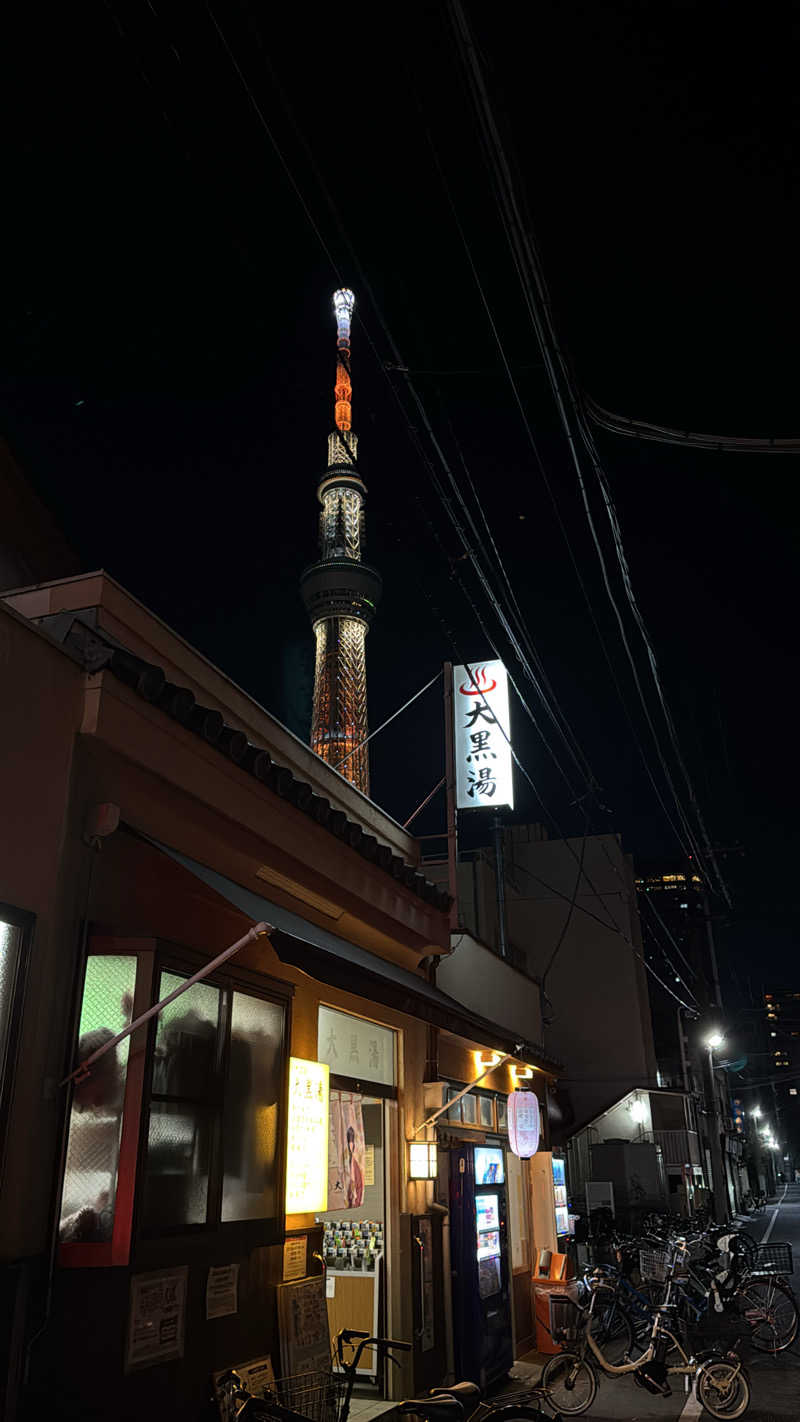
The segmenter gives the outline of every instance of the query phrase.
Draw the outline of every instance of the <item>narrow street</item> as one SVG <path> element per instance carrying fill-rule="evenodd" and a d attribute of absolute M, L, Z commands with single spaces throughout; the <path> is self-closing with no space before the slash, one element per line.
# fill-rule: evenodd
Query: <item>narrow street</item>
<path fill-rule="evenodd" d="M 684 1394 L 682 1380 L 678 1377 L 676 1391 L 670 1399 L 655 1398 L 640 1390 L 629 1377 L 612 1380 L 601 1376 L 597 1399 L 587 1416 L 595 1422 L 614 1422 L 625 1418 L 632 1422 L 677 1422 L 706 1416 L 692 1392 Z M 775 1358 L 753 1350 L 748 1368 L 752 1389 L 751 1407 L 746 1415 L 750 1422 L 771 1422 L 800 1416 L 800 1338 L 787 1350 Z M 767 1206 L 763 1214 L 746 1226 L 756 1240 L 785 1241 L 792 1245 L 795 1268 L 792 1282 L 796 1292 L 800 1283 L 798 1260 L 800 1253 L 800 1183 L 781 1188 L 776 1201 Z"/>

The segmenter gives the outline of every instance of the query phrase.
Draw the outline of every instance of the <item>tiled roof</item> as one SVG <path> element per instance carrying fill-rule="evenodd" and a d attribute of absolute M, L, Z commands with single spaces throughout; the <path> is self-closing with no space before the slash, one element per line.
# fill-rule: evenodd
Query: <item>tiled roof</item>
<path fill-rule="evenodd" d="M 277 764 L 267 750 L 250 742 L 243 732 L 227 724 L 221 712 L 199 704 L 191 690 L 168 681 L 163 669 L 136 656 L 74 612 L 63 612 L 41 619 L 40 625 L 58 642 L 69 648 L 90 674 L 108 669 L 146 701 L 186 727 L 263 784 L 311 818 L 429 904 L 443 912 L 449 908 L 451 898 L 443 887 L 434 883 L 336 807 L 304 781 L 298 779 L 288 767 Z"/>

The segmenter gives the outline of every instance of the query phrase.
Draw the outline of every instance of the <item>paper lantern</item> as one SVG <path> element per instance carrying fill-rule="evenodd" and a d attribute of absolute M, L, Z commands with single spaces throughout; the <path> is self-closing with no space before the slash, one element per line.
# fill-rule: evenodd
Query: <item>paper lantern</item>
<path fill-rule="evenodd" d="M 520 1158 L 527 1159 L 535 1155 L 538 1149 L 540 1137 L 540 1111 L 538 1098 L 535 1093 L 528 1091 L 516 1090 L 507 1097 L 507 1109 L 509 1144 L 511 1151 Z"/>

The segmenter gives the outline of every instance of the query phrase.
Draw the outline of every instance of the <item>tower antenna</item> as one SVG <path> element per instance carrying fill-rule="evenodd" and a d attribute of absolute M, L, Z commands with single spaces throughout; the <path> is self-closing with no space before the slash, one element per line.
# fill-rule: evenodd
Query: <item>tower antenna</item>
<path fill-rule="evenodd" d="M 336 428 L 328 437 L 328 466 L 317 487 L 321 507 L 319 527 L 320 559 L 301 574 L 301 590 L 314 633 L 316 655 L 311 737 L 311 748 L 367 795 L 369 786 L 367 696 L 365 646 L 366 634 L 380 599 L 383 584 L 377 571 L 362 561 L 366 487 L 357 469 L 357 437 L 352 428 L 352 394 L 350 339 L 355 297 L 351 290 L 343 288 L 333 293 L 333 305 L 337 328 L 337 353 L 334 415 Z"/>

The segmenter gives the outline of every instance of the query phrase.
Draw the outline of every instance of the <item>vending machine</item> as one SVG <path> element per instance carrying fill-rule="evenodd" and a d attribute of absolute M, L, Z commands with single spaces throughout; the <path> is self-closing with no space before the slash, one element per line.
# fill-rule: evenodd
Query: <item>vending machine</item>
<path fill-rule="evenodd" d="M 472 1380 L 484 1387 L 503 1377 L 513 1364 L 513 1351 L 504 1155 L 501 1146 L 464 1144 L 450 1152 L 451 1250 L 455 1360 L 458 1377 Z"/>
<path fill-rule="evenodd" d="M 570 1232 L 565 1166 L 565 1160 L 554 1155 L 552 1159 L 553 1182 L 556 1234 L 562 1249 Z"/>

